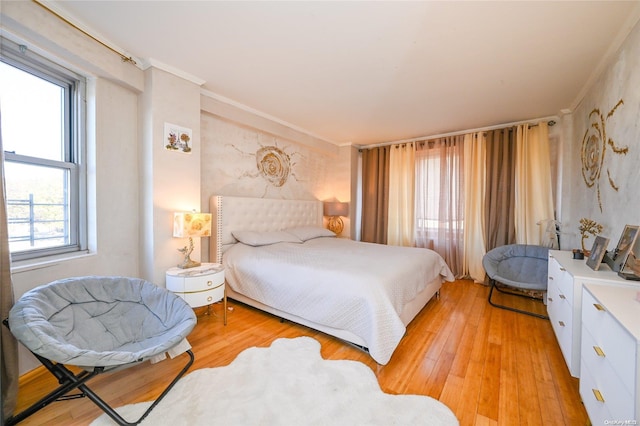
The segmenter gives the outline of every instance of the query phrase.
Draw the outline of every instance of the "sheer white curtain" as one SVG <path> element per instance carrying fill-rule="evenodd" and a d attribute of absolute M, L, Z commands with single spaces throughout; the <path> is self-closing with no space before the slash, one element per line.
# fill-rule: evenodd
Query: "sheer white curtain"
<path fill-rule="evenodd" d="M 393 145 L 390 152 L 389 181 L 389 202 L 388 217 L 387 244 L 401 246 L 414 246 L 414 215 L 415 159 L 415 149 L 413 143 Z"/>
<path fill-rule="evenodd" d="M 415 240 L 418 247 L 430 248 L 439 253 L 444 259 L 456 277 L 463 277 L 464 186 L 463 181 L 463 164 L 464 160 L 463 141 L 463 136 L 453 136 L 419 143 L 416 149 L 416 167 Z"/>
<path fill-rule="evenodd" d="M 464 255 L 464 274 L 477 282 L 484 282 L 485 272 L 481 262 L 486 250 L 484 232 L 484 209 L 486 185 L 486 139 L 484 133 L 466 134 L 464 140 L 464 154 L 465 210 Z"/>
<path fill-rule="evenodd" d="M 516 242 L 520 244 L 528 244 L 550 246 L 554 244 L 545 226 L 539 224 L 554 219 L 550 162 L 548 127 L 547 122 L 540 122 L 537 126 L 519 125 L 517 129 L 516 140 L 516 173 L 515 210 Z"/>

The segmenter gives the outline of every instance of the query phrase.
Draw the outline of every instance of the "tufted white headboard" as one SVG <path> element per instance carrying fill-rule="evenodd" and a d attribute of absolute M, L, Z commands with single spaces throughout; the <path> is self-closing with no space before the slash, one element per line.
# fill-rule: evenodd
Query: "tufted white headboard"
<path fill-rule="evenodd" d="M 228 196 L 211 196 L 210 201 L 210 211 L 212 215 L 213 225 L 212 236 L 210 240 L 209 254 L 210 262 L 221 263 L 222 253 L 229 247 L 238 241 L 232 235 L 232 231 L 276 231 L 288 228 L 302 226 L 323 226 L 323 205 L 321 201 L 315 200 L 291 200 L 239 197 Z"/>

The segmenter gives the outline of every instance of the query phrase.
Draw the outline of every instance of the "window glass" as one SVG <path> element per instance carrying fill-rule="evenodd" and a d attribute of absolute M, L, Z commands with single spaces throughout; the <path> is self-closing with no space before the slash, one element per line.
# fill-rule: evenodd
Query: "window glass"
<path fill-rule="evenodd" d="M 64 161 L 64 124 L 65 104 L 64 100 L 65 90 L 59 86 L 55 84 L 11 66 L 0 62 L 0 89 L 1 97 L 3 146 L 4 150 L 21 155 L 46 158 L 53 160 Z"/>
<path fill-rule="evenodd" d="M 9 246 L 13 261 L 30 259 L 82 250 L 86 247 L 86 197 L 80 190 L 86 180 L 79 153 L 83 152 L 84 106 L 81 101 L 84 97 L 84 78 L 47 59 L 34 54 L 24 47 L 2 38 L 0 45 L 0 97 L 2 145 L 5 154 L 4 163 L 9 241 Z"/>

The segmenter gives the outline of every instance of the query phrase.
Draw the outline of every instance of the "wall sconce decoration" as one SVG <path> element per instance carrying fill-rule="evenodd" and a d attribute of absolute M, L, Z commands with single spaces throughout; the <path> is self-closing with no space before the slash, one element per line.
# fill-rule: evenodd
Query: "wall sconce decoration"
<path fill-rule="evenodd" d="M 341 216 L 348 217 L 349 209 L 349 203 L 345 202 L 331 201 L 333 202 L 324 202 L 323 206 L 324 216 L 329 216 L 327 228 L 333 232 L 337 235 L 339 235 L 342 233 L 344 226 Z"/>
<path fill-rule="evenodd" d="M 200 262 L 194 261 L 189 257 L 194 248 L 193 237 L 211 237 L 211 229 L 212 215 L 208 213 L 182 212 L 174 212 L 173 237 L 178 237 L 180 238 L 189 237 L 189 245 L 177 250 L 184 255 L 183 263 L 176 265 L 180 268 L 185 269 L 200 266 Z"/>

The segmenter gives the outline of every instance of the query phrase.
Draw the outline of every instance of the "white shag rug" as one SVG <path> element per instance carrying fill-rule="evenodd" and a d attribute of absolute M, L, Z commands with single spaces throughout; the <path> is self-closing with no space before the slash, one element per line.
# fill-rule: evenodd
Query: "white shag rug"
<path fill-rule="evenodd" d="M 372 370 L 361 362 L 340 360 L 325 360 L 320 356 L 320 343 L 308 336 L 292 339 L 276 339 L 269 348 L 253 347 L 243 351 L 229 366 L 196 370 L 184 376 L 141 424 L 157 426 L 200 425 L 313 425 L 384 425 L 459 425 L 458 420 L 447 406 L 428 396 L 387 394 L 382 391 Z M 146 402 L 122 407 L 116 410 L 128 421 L 136 421 L 150 403 Z M 116 424 L 104 413 L 90 424 L 94 426 L 103 426 Z"/>

